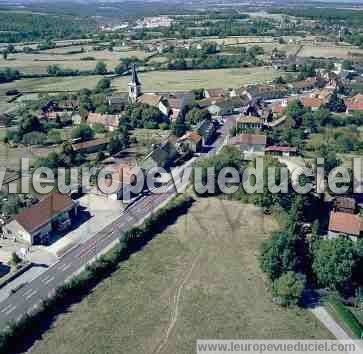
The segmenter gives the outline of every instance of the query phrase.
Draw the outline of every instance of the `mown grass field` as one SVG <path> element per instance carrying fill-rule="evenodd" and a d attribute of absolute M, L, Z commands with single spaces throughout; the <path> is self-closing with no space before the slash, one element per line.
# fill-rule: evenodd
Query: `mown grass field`
<path fill-rule="evenodd" d="M 21 146 L 14 148 L 10 148 L 5 144 L 1 140 L 0 145 L 0 167 L 4 168 L 5 167 L 12 170 L 20 170 L 20 162 L 21 158 L 29 158 L 31 164 L 36 158 L 32 151 L 31 147 L 25 147 Z M 2 137 L 6 134 L 2 130 L 1 137 Z"/>
<path fill-rule="evenodd" d="M 58 65 L 63 68 L 83 70 L 94 70 L 97 61 L 104 61 L 109 69 L 112 70 L 118 65 L 120 58 L 131 57 L 136 57 L 143 60 L 147 55 L 144 51 L 134 50 L 129 50 L 121 48 L 116 48 L 112 52 L 108 50 L 96 51 L 92 49 L 92 46 L 72 46 L 70 47 L 55 48 L 35 54 L 28 54 L 22 53 L 10 54 L 6 61 L 2 56 L 0 59 L 0 68 L 10 67 L 26 74 L 43 74 L 47 72 L 47 67 L 50 65 Z M 84 53 L 68 54 L 67 53 L 81 50 L 83 47 Z M 85 57 L 92 57 L 96 60 L 81 60 Z"/>
<path fill-rule="evenodd" d="M 228 88 L 239 87 L 246 84 L 270 81 L 281 74 L 271 68 L 259 67 L 254 68 L 223 69 L 211 70 L 170 71 L 159 71 L 144 73 L 140 73 L 139 76 L 143 86 L 143 90 L 148 91 L 183 90 L 190 90 L 200 88 L 219 88 L 217 87 Z M 127 90 L 128 77 L 123 77 L 113 80 L 112 85 L 116 90 L 123 91 Z"/>
<path fill-rule="evenodd" d="M 257 207 L 210 198 L 198 200 L 188 213 L 151 242 L 140 252 L 134 255 L 109 278 L 103 282 L 83 301 L 71 307 L 67 313 L 59 317 L 51 328 L 28 352 L 34 354 L 48 354 L 90 353 L 97 354 L 142 353 L 189 354 L 195 352 L 195 343 L 198 338 L 238 339 L 286 339 L 331 338 L 331 336 L 309 312 L 296 309 L 283 309 L 272 302 L 262 274 L 258 267 L 256 257 L 259 245 L 278 226 L 271 216 L 265 216 Z"/>
<path fill-rule="evenodd" d="M 79 90 L 83 88 L 87 88 L 91 89 L 96 87 L 97 82 L 103 77 L 101 76 L 94 75 L 90 76 L 64 77 L 51 77 L 41 78 L 23 79 L 0 85 L 0 99 L 5 97 L 6 91 L 12 89 L 16 89 L 22 92 L 40 92 L 45 93 L 49 91 L 74 91 Z"/>
<path fill-rule="evenodd" d="M 324 43 L 320 44 L 319 43 L 315 45 L 304 45 L 303 49 L 300 51 L 299 56 L 302 57 L 306 57 L 329 58 L 336 58 L 343 59 L 350 58 L 349 52 L 353 53 L 357 53 L 363 56 L 363 50 L 355 47 L 349 46 L 334 46 L 336 45 L 325 46 Z"/>

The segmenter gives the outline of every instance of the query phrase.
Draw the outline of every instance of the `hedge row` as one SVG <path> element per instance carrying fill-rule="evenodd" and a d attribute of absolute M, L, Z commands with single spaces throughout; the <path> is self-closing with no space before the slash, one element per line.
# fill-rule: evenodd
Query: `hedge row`
<path fill-rule="evenodd" d="M 328 299 L 328 303 L 339 317 L 340 320 L 349 328 L 356 338 L 357 339 L 361 339 L 362 337 L 363 331 L 363 327 L 362 325 L 351 311 L 341 302 L 336 298 L 334 297 L 335 298 L 330 298 Z"/>
<path fill-rule="evenodd" d="M 52 323 L 58 315 L 65 312 L 70 305 L 80 301 L 101 281 L 106 278 L 116 270 L 121 262 L 127 260 L 130 255 L 139 250 L 151 240 L 154 236 L 162 231 L 169 225 L 175 222 L 179 216 L 185 214 L 193 203 L 194 199 L 190 197 L 181 197 L 175 199 L 147 219 L 141 227 L 136 227 L 128 231 L 120 237 L 120 242 L 109 252 L 98 259 L 77 276 L 67 283 L 57 288 L 53 296 L 43 301 L 41 305 L 37 311 L 31 315 L 24 316 L 21 320 L 16 323 L 11 323 L 0 335 L 0 353 L 19 353 L 24 351 L 32 345 L 34 341 L 41 338 L 42 333 L 49 329 Z"/>

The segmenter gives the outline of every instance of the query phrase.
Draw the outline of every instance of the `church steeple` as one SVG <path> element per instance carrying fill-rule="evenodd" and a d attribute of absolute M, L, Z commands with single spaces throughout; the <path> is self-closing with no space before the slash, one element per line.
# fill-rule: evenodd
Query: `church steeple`
<path fill-rule="evenodd" d="M 136 69 L 136 64 L 132 64 L 132 68 L 131 83 L 130 81 L 128 85 L 129 87 L 129 100 L 134 103 L 135 102 L 136 102 L 141 93 L 141 83 L 138 77 L 138 75 Z"/>

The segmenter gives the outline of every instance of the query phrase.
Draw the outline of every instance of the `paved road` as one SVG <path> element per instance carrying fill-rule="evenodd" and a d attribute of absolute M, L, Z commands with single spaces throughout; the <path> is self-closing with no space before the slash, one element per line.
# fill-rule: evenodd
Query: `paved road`
<path fill-rule="evenodd" d="M 334 319 L 329 313 L 322 305 L 319 305 L 309 310 L 314 314 L 314 315 L 324 326 L 339 340 L 352 340 L 352 339 L 345 331 Z"/>
<path fill-rule="evenodd" d="M 340 325 L 331 315 L 324 307 L 321 301 L 321 294 L 319 295 L 317 291 L 311 290 L 305 290 L 303 297 L 303 303 L 306 309 L 308 309 L 328 330 L 339 340 L 353 340 Z"/>
<path fill-rule="evenodd" d="M 4 301 L 0 303 L 0 324 L 1 328 L 5 326 L 10 322 L 19 320 L 21 317 L 35 309 L 44 299 L 52 294 L 54 290 L 80 271 L 96 257 L 109 249 L 118 242 L 121 234 L 136 225 L 142 222 L 145 218 L 158 209 L 170 200 L 176 195 L 175 187 L 171 183 L 165 193 L 161 194 L 150 194 L 143 197 L 121 214 L 119 218 L 109 225 L 85 243 L 77 245 L 44 273 L 23 287 Z M 223 143 L 226 134 L 233 125 L 234 119 L 232 116 L 220 130 L 220 136 L 211 147 L 207 155 L 215 154 Z"/>

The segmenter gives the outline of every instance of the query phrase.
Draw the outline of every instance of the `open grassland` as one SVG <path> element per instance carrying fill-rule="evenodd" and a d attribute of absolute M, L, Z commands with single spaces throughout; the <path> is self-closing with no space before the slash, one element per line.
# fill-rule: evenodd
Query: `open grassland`
<path fill-rule="evenodd" d="M 97 83 L 103 76 L 99 76 L 94 75 L 90 76 L 66 77 L 51 77 L 43 78 L 23 79 L 0 85 L 0 112 L 10 112 L 17 108 L 18 104 L 24 100 L 35 99 L 39 96 L 33 93 L 49 93 L 57 91 L 65 91 L 63 92 L 77 91 L 84 88 L 93 89 L 96 87 Z M 34 94 L 26 94 L 11 103 L 7 103 L 10 97 L 6 95 L 6 91 L 16 89 L 24 93 L 30 92 Z"/>
<path fill-rule="evenodd" d="M 200 338 L 288 339 L 331 338 L 331 336 L 309 312 L 297 309 L 283 309 L 272 302 L 262 274 L 258 267 L 256 257 L 259 245 L 277 226 L 272 217 L 263 215 L 260 209 L 252 206 L 210 198 L 197 201 L 186 216 L 179 218 L 178 222 L 156 237 L 140 252 L 134 255 L 126 262 L 108 279 L 103 282 L 83 301 L 71 307 L 67 313 L 59 317 L 51 328 L 31 349 L 32 354 L 104 353 L 111 354 L 121 353 L 136 354 L 142 353 L 187 354 L 194 353 L 196 340 Z"/>
<path fill-rule="evenodd" d="M 20 162 L 21 158 L 29 158 L 31 164 L 36 158 L 31 147 L 18 146 L 20 147 L 11 148 L 7 145 L 1 141 L 0 144 L 0 167 L 3 168 L 5 167 L 11 170 L 20 170 Z M 4 130 L 1 130 L 1 137 L 3 138 L 6 133 Z"/>
<path fill-rule="evenodd" d="M 303 49 L 300 51 L 299 56 L 302 57 L 330 58 L 337 58 L 342 59 L 351 58 L 350 53 L 355 53 L 363 55 L 363 49 L 359 49 L 355 47 L 349 46 L 336 46 L 332 44 L 330 45 L 324 45 L 324 43 L 319 43 L 315 45 L 304 45 Z"/>
<path fill-rule="evenodd" d="M 253 68 L 227 69 L 205 70 L 175 71 L 158 71 L 138 74 L 143 85 L 143 90 L 148 91 L 186 90 L 190 90 L 200 88 L 215 88 L 219 87 L 226 88 L 240 87 L 241 85 L 253 83 L 270 81 L 281 74 L 271 68 L 259 67 Z M 127 91 L 128 76 L 114 79 L 112 83 L 114 88 L 120 91 Z"/>
<path fill-rule="evenodd" d="M 47 72 L 47 67 L 50 65 L 58 65 L 63 68 L 83 71 L 88 70 L 94 70 L 97 61 L 104 61 L 109 69 L 112 70 L 118 65 L 120 58 L 135 57 L 142 59 L 146 58 L 146 53 L 138 50 L 129 50 L 111 51 L 107 50 L 97 51 L 93 50 L 92 47 L 74 46 L 72 47 L 56 48 L 35 54 L 18 53 L 9 55 L 7 60 L 1 57 L 0 60 L 0 68 L 10 67 L 26 74 L 43 74 Z M 80 49 L 84 49 L 83 53 L 67 54 L 69 52 L 82 50 Z M 86 57 L 92 57 L 96 60 L 81 60 Z"/>
<path fill-rule="evenodd" d="M 266 43 L 262 43 L 258 44 L 250 44 L 233 46 L 233 48 L 240 47 L 250 48 L 256 45 L 263 48 L 266 54 L 271 55 L 274 49 L 277 48 L 278 50 L 286 52 L 287 56 L 291 55 L 295 55 L 300 46 L 300 45 L 292 43 L 290 44 L 267 43 Z M 227 49 L 232 47 L 224 47 L 227 48 Z M 270 58 L 266 58 L 267 60 Z"/>
<path fill-rule="evenodd" d="M 33 93 L 40 92 L 45 93 L 49 91 L 75 91 L 79 90 L 83 88 L 87 88 L 91 89 L 95 88 L 97 83 L 103 76 L 91 75 L 93 76 L 62 77 L 33 78 L 31 79 L 23 79 L 0 85 L 0 99 L 5 97 L 6 91 L 13 89 L 17 89 L 21 92 L 29 92 Z"/>

